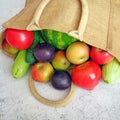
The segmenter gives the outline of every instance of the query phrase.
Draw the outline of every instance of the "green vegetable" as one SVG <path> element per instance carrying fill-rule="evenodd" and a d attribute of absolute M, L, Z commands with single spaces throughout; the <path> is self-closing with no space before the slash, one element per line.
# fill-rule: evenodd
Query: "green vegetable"
<path fill-rule="evenodd" d="M 61 50 L 65 50 L 71 43 L 77 41 L 77 39 L 73 37 L 68 35 L 68 34 L 61 32 L 60 32 L 53 30 L 43 29 L 45 30 L 41 30 L 41 33 L 43 37 L 46 42 L 52 45 L 56 48 Z"/>
<path fill-rule="evenodd" d="M 39 43 L 43 43 L 44 41 L 42 37 L 41 38 L 41 34 L 39 30 L 37 31 L 33 31 L 34 33 L 34 40 L 31 46 L 29 46 L 31 47 L 27 49 L 26 60 L 28 63 L 32 64 L 36 62 L 36 59 L 34 55 L 34 50 L 35 46 Z"/>
<path fill-rule="evenodd" d="M 109 84 L 115 83 L 119 78 L 120 76 L 120 62 L 116 59 L 114 58 L 112 61 L 104 65 L 103 64 L 102 71 L 102 76 L 104 81 Z"/>
<path fill-rule="evenodd" d="M 30 64 L 26 62 L 26 50 L 23 50 L 19 51 L 19 52 L 16 58 L 15 59 L 15 60 L 12 67 L 12 76 L 16 78 L 20 78 L 24 76 L 27 72 L 29 70 Z"/>

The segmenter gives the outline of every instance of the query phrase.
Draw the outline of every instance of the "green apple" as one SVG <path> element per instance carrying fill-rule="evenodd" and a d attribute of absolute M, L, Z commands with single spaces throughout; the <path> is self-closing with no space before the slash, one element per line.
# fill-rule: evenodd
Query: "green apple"
<path fill-rule="evenodd" d="M 66 55 L 64 51 L 57 51 L 52 61 L 52 63 L 53 67 L 57 70 L 66 70 L 70 65 L 71 64 L 66 57 Z"/>
<path fill-rule="evenodd" d="M 50 78 L 52 77 L 54 73 L 54 69 L 52 65 L 48 62 L 39 62 L 35 63 L 32 67 L 31 71 L 32 77 L 35 81 L 42 82 L 47 82 L 52 79 Z"/>
<path fill-rule="evenodd" d="M 69 61 L 73 64 L 81 64 L 89 59 L 89 54 L 90 50 L 88 45 L 86 43 L 79 41 L 81 42 L 75 42 L 69 45 L 66 51 L 66 56 Z"/>
<path fill-rule="evenodd" d="M 2 45 L 3 50 L 7 52 L 8 53 L 13 54 L 17 54 L 18 52 L 18 50 L 10 46 L 6 40 L 7 39 L 4 39 Z"/>

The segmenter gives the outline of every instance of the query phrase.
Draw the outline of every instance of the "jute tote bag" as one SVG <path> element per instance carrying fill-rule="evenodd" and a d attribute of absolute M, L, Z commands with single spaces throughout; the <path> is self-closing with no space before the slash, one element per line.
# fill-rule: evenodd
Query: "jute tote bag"
<path fill-rule="evenodd" d="M 47 29 L 52 29 L 64 32 L 69 34 L 91 45 L 104 49 L 108 51 L 112 54 L 120 61 L 120 44 L 118 44 L 120 41 L 120 0 L 68 0 L 37 0 L 31 1 L 33 0 L 27 0 L 26 3 L 27 3 L 25 8 L 18 14 L 3 24 L 4 27 L 7 28 L 27 29 L 29 30 L 42 29 L 46 28 Z"/>

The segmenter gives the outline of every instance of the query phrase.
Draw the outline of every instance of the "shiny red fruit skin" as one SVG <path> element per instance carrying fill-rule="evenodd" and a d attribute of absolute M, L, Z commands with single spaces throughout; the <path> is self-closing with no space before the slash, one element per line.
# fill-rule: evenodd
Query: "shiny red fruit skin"
<path fill-rule="evenodd" d="M 98 64 L 103 65 L 103 64 L 107 64 L 109 62 L 114 58 L 111 54 L 104 50 L 102 50 L 98 48 L 92 46 L 90 53 L 90 56 L 92 60 Z"/>
<path fill-rule="evenodd" d="M 90 61 L 88 61 L 84 63 L 76 66 L 73 68 L 71 73 L 72 81 L 78 86 L 85 89 L 90 90 L 94 89 L 95 87 L 99 82 L 101 78 L 101 69 L 99 65 L 94 62 Z"/>
<path fill-rule="evenodd" d="M 54 72 L 54 70 L 52 66 L 49 62 L 38 62 L 36 63 L 32 66 L 31 73 L 33 79 L 38 82 L 48 82 L 51 78 Z"/>
<path fill-rule="evenodd" d="M 34 37 L 34 33 L 32 31 L 22 30 L 15 29 L 7 28 L 5 32 L 5 37 L 8 43 L 14 48 L 19 49 L 17 50 L 22 50 L 26 49 L 30 47 L 33 41 Z"/>

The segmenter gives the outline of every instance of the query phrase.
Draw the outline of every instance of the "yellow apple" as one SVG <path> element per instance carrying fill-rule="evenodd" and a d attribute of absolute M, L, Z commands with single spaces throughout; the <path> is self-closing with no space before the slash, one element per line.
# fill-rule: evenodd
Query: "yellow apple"
<path fill-rule="evenodd" d="M 81 64 L 89 59 L 89 54 L 90 50 L 89 46 L 85 43 L 80 41 L 76 42 L 75 42 L 69 45 L 66 51 L 66 56 L 69 61 L 73 64 Z"/>
<path fill-rule="evenodd" d="M 66 57 L 65 52 L 63 51 L 57 51 L 52 61 L 52 63 L 53 67 L 57 70 L 66 70 L 70 65 L 70 63 Z"/>
<path fill-rule="evenodd" d="M 17 54 L 18 52 L 19 51 L 15 48 L 14 48 L 11 46 L 9 44 L 6 40 L 7 39 L 4 39 L 2 45 L 2 47 L 4 50 L 5 51 L 8 53 L 13 54 Z"/>

